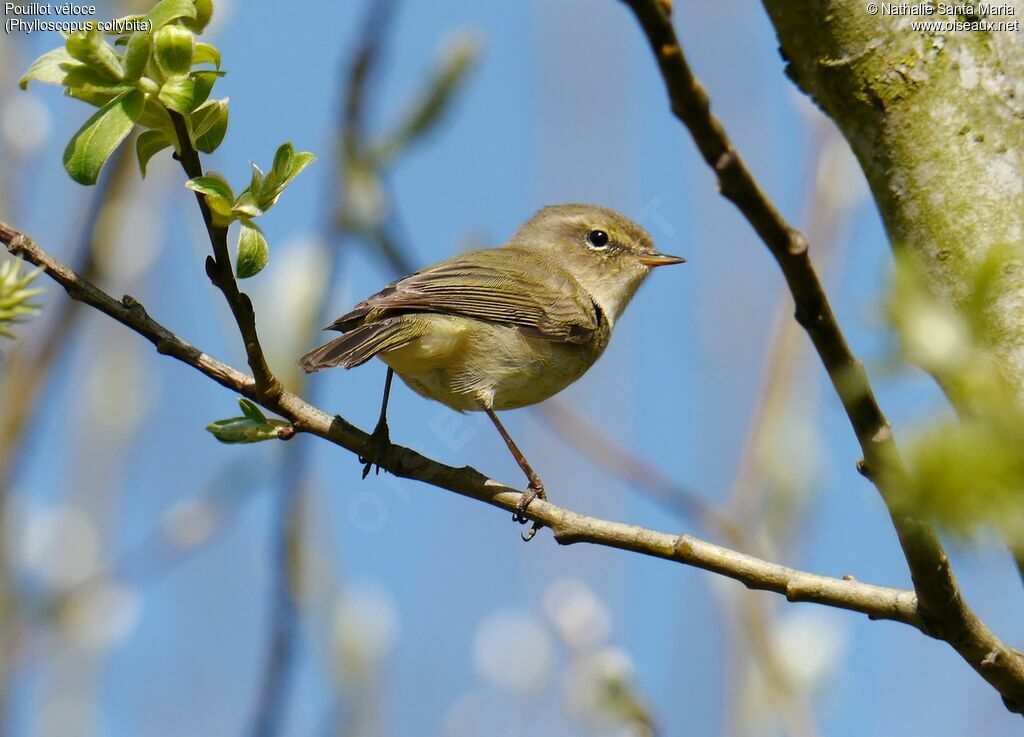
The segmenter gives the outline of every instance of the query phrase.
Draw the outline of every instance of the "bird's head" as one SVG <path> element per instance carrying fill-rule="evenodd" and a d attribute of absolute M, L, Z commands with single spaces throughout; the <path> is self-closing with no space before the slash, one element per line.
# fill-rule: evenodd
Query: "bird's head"
<path fill-rule="evenodd" d="M 541 251 L 561 264 L 598 303 L 606 313 L 617 320 L 638 287 L 655 267 L 685 262 L 684 258 L 658 253 L 649 234 L 634 221 L 616 211 L 594 205 L 568 204 L 544 207 L 519 229 L 508 244 Z"/>

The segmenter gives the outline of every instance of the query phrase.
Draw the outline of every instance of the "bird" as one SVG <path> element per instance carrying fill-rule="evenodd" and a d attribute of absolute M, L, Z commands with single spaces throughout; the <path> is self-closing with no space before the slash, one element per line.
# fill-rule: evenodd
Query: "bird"
<path fill-rule="evenodd" d="M 351 369 L 379 357 L 388 367 L 379 420 L 359 461 L 364 462 L 363 479 L 390 443 L 386 409 L 395 372 L 414 392 L 459 412 L 485 412 L 529 481 L 513 519 L 526 524 L 525 511 L 535 498 L 547 499 L 543 483 L 495 413 L 543 402 L 580 378 L 606 350 L 614 327 L 641 284 L 655 268 L 685 262 L 684 258 L 657 252 L 649 234 L 636 222 L 612 209 L 590 204 L 563 204 L 541 208 L 500 247 L 468 252 L 439 262 L 393 282 L 323 328 L 342 334 L 302 356 L 298 364 L 307 374 L 338 366 Z M 531 539 L 540 525 L 536 524 L 525 539 Z"/>

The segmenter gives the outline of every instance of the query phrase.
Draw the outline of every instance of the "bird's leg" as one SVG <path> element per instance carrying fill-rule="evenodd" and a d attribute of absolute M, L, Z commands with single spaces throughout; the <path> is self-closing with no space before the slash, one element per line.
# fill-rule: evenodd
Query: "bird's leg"
<path fill-rule="evenodd" d="M 367 447 L 359 457 L 359 461 L 365 464 L 362 473 L 362 478 L 365 479 L 373 466 L 390 444 L 389 430 L 386 417 L 389 398 L 394 372 L 389 366 L 387 372 L 379 419 L 371 435 Z M 379 474 L 380 468 L 378 464 L 375 472 Z"/>
<path fill-rule="evenodd" d="M 522 495 L 518 504 L 516 513 L 514 513 L 513 520 L 521 524 L 525 524 L 529 521 L 524 514 L 531 502 L 536 498 L 546 499 L 543 483 L 527 461 L 524 455 L 513 440 L 492 409 L 484 407 L 485 411 L 502 437 L 518 464 L 526 476 L 529 482 L 527 489 Z M 542 525 L 535 521 L 530 531 L 522 535 L 525 542 L 533 538 Z"/>

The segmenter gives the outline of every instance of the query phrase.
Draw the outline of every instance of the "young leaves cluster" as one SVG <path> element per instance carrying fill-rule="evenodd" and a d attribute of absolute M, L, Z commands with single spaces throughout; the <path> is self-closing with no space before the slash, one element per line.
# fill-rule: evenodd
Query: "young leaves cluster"
<path fill-rule="evenodd" d="M 224 75 L 217 47 L 196 40 L 212 18 L 213 0 L 160 0 L 146 15 L 128 16 L 113 25 L 119 29 L 143 28 L 130 33 L 103 34 L 93 26 L 66 36 L 65 45 L 36 59 L 19 83 L 24 90 L 31 80 L 64 86 L 65 93 L 100 108 L 75 134 L 64 152 L 64 165 L 72 179 L 86 185 L 94 184 L 106 161 L 137 125 L 145 129 L 136 139 L 136 152 L 142 176 L 154 154 L 173 146 L 180 155 L 183 143 L 171 117 L 178 114 L 185 123 L 191 146 L 203 153 L 212 153 L 223 141 L 228 125 L 228 99 L 209 99 L 216 79 Z M 259 272 L 268 262 L 269 250 L 264 234 L 252 220 L 271 208 L 287 185 L 316 158 L 309 152 L 295 152 L 290 142 L 278 148 L 271 170 L 266 174 L 253 164 L 251 184 L 236 197 L 225 177 L 213 172 L 190 180 L 187 186 L 204 196 L 216 226 L 226 227 L 237 219 L 241 224 L 236 272 L 239 278 L 248 278 Z"/>
<path fill-rule="evenodd" d="M 275 204 L 283 191 L 316 158 L 311 152 L 295 152 L 291 142 L 286 142 L 278 148 L 270 171 L 265 173 L 255 164 L 251 164 L 251 176 L 249 186 L 236 196 L 226 178 L 214 171 L 191 180 L 185 185 L 203 195 L 210 209 L 215 224 L 226 227 L 236 220 L 240 222 L 240 229 L 236 273 L 239 278 L 248 278 L 255 275 L 266 266 L 269 258 L 269 249 L 265 236 L 253 220 L 263 214 Z"/>
<path fill-rule="evenodd" d="M 214 421 L 205 428 L 219 441 L 228 444 L 253 443 L 273 439 L 289 439 L 295 433 L 289 422 L 276 419 L 268 419 L 254 403 L 244 398 L 238 398 L 243 416 Z"/>
<path fill-rule="evenodd" d="M 30 284 L 42 273 L 42 269 L 33 270 L 26 273 L 22 272 L 20 259 L 6 258 L 0 263 L 0 336 L 14 338 L 9 329 L 12 325 L 23 322 L 39 311 L 37 306 L 32 303 L 31 299 L 42 292 L 42 288 L 29 288 Z"/>
<path fill-rule="evenodd" d="M 213 0 L 160 0 L 147 14 L 126 17 L 114 23 L 112 33 L 103 33 L 92 23 L 83 30 L 65 35 L 65 45 L 36 59 L 19 83 L 24 90 L 31 80 L 63 86 L 66 94 L 99 108 L 71 139 L 64 153 L 64 166 L 75 181 L 94 185 L 105 162 L 137 125 L 144 129 L 136 140 L 136 152 L 143 177 L 154 154 L 172 146 L 191 178 L 186 184 L 206 202 L 204 213 L 216 254 L 228 227 L 236 220 L 241 224 L 236 272 L 239 279 L 253 276 L 265 266 L 270 255 L 266 239 L 254 220 L 275 205 L 283 190 L 316 158 L 309 152 L 296 152 L 290 142 L 278 147 L 268 173 L 253 164 L 250 184 L 236 196 L 226 178 L 213 172 L 195 176 L 197 152 L 212 153 L 223 141 L 228 125 L 228 99 L 209 99 L 214 83 L 222 75 L 220 52 L 213 46 L 196 40 L 212 18 Z M 246 443 L 293 436 L 294 430 L 288 422 L 267 419 L 253 402 L 240 398 L 243 416 L 214 422 L 206 428 L 222 443 Z M 18 266 L 0 266 L 0 334 L 6 334 L 3 325 L 16 322 L 34 310 L 27 300 L 38 291 L 25 289 L 37 273 L 19 277 Z"/>
<path fill-rule="evenodd" d="M 136 151 L 143 176 L 151 156 L 164 149 L 179 145 L 169 111 L 183 115 L 196 149 L 208 153 L 218 148 L 225 135 L 228 121 L 228 99 L 209 100 L 215 80 L 225 74 L 220 68 L 220 53 L 214 46 L 196 41 L 213 14 L 212 0 L 161 0 L 146 15 L 121 18 L 114 29 L 145 28 L 131 33 L 102 33 L 94 26 L 65 36 L 65 45 L 42 56 L 34 62 L 19 83 L 24 90 L 31 80 L 63 86 L 66 94 L 100 108 L 74 135 L 64 153 L 64 165 L 73 180 L 86 185 L 94 184 L 104 163 L 137 125 L 146 129 L 137 139 Z"/>
<path fill-rule="evenodd" d="M 1018 278 L 1024 259 L 1020 248 L 995 248 L 966 275 L 971 283 L 970 297 L 956 308 L 936 299 L 927 288 L 918 263 L 905 253 L 897 259 L 896 284 L 889 305 L 889 316 L 899 338 L 903 356 L 935 376 L 958 411 L 957 418 L 932 423 L 918 431 L 907 447 L 911 473 L 902 500 L 913 513 L 935 519 L 948 529 L 964 536 L 997 527 L 1008 540 L 1024 543 L 1024 453 L 1024 408 L 990 353 L 994 311 L 1000 309 L 993 296 L 1001 279 Z"/>

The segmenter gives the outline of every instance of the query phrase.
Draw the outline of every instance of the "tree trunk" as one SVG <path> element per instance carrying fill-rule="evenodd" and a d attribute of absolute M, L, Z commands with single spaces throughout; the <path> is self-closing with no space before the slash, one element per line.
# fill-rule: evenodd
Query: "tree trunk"
<path fill-rule="evenodd" d="M 765 0 L 765 6 L 778 33 L 789 76 L 833 119 L 849 142 L 865 173 L 894 247 L 906 247 L 917 257 L 932 293 L 949 304 L 962 305 L 971 292 L 973 270 L 995 246 L 1024 244 L 1024 30 L 1024 0 L 1000 4 L 1005 16 L 939 16 L 937 3 L 868 3 L 863 0 Z M 985 340 L 1018 398 L 1024 401 L 1024 280 L 1019 269 L 995 286 L 994 299 L 984 307 Z M 922 31 L 911 28 L 914 21 L 978 21 L 1016 21 L 1017 30 L 975 31 Z M 893 15 L 896 6 L 931 7 L 937 14 L 921 17 Z"/>

